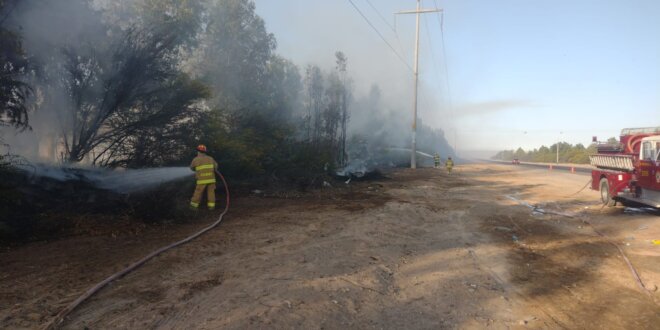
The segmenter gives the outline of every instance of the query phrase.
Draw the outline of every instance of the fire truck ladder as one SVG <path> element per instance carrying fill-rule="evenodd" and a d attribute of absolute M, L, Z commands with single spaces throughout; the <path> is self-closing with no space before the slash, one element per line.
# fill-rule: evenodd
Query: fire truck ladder
<path fill-rule="evenodd" d="M 617 170 L 621 171 L 632 172 L 634 169 L 633 161 L 633 157 L 628 155 L 590 155 L 590 162 L 592 166 L 603 169 Z"/>

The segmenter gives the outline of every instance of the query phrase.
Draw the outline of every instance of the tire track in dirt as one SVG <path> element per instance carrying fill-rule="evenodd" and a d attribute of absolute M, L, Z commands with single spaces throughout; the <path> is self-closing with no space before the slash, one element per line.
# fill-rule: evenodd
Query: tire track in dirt
<path fill-rule="evenodd" d="M 162 256 L 107 288 L 71 316 L 66 328 L 298 328 L 562 328 L 625 327 L 650 328 L 658 322 L 658 310 L 635 289 L 615 252 L 590 231 L 577 228 L 580 222 L 555 215 L 532 216 L 529 209 L 503 197 L 513 193 L 525 200 L 540 198 L 557 201 L 551 207 L 581 207 L 581 202 L 549 196 L 548 187 L 542 180 L 498 166 L 458 166 L 452 177 L 434 169 L 400 170 L 387 174 L 389 179 L 351 184 L 348 192 L 295 199 L 253 198 L 240 201 L 221 226 L 198 240 Z"/>

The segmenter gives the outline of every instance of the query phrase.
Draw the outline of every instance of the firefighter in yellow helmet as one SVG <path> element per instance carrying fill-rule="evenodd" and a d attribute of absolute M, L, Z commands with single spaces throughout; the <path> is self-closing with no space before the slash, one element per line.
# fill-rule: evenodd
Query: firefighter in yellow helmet
<path fill-rule="evenodd" d="M 215 192 L 216 184 L 215 173 L 218 167 L 217 162 L 207 154 L 207 149 L 205 145 L 201 144 L 196 148 L 197 152 L 197 156 L 192 161 L 190 167 L 195 172 L 196 182 L 196 187 L 190 203 L 191 208 L 198 209 L 205 189 L 207 193 L 207 205 L 209 210 L 213 210 L 215 207 Z"/>

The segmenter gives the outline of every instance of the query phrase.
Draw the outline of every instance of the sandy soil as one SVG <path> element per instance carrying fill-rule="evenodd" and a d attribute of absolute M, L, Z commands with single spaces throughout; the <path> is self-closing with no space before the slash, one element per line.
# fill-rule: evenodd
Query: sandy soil
<path fill-rule="evenodd" d="M 660 322 L 660 247 L 650 242 L 660 238 L 660 217 L 653 213 L 600 208 L 597 192 L 587 190 L 574 194 L 589 181 L 589 176 L 504 165 L 460 165 L 451 177 L 437 169 L 399 170 L 378 181 L 353 183 L 346 189 L 332 189 L 294 199 L 252 197 L 239 199 L 221 226 L 197 240 L 161 256 L 104 289 L 70 316 L 63 328 L 306 328 L 459 328 L 464 329 L 553 328 L 618 328 L 654 329 Z M 33 328 L 43 324 L 88 287 L 160 245 L 184 236 L 203 225 L 199 223 L 146 229 L 129 235 L 68 238 L 59 241 L 39 243 L 0 252 L 0 328 Z M 641 290 L 613 242 L 623 249 L 649 290 Z"/>

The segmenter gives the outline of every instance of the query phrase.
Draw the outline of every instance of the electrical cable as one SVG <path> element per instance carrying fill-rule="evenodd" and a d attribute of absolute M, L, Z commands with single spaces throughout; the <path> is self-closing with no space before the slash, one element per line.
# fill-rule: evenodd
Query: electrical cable
<path fill-rule="evenodd" d="M 392 31 L 395 35 L 396 40 L 398 45 L 401 50 L 403 57 L 407 57 L 407 53 L 402 45 L 402 43 L 399 36 L 397 31 L 396 30 L 396 16 L 394 16 L 395 18 L 395 24 L 393 25 L 390 24 L 373 4 L 370 0 L 365 0 L 381 19 Z"/>
<path fill-rule="evenodd" d="M 454 123 L 455 117 L 451 95 L 451 91 L 449 74 L 445 43 L 444 38 L 444 11 L 437 11 L 436 14 L 441 33 L 441 41 L 443 61 L 445 72 L 445 80 L 447 91 L 447 101 L 454 133 L 454 147 L 456 150 L 456 128 Z M 435 7 L 439 8 L 437 1 L 433 0 Z"/>
<path fill-rule="evenodd" d="M 389 23 L 380 12 L 372 3 L 370 0 L 365 0 L 381 19 L 392 31 L 396 33 L 396 31 L 394 27 L 390 24 Z"/>
<path fill-rule="evenodd" d="M 414 71 L 412 68 L 402 57 L 394 48 L 384 37 L 380 32 L 368 19 L 364 14 L 355 4 L 352 0 L 348 0 L 349 2 L 362 17 L 372 28 L 386 44 L 394 53 L 403 64 L 412 72 Z"/>
<path fill-rule="evenodd" d="M 439 69 L 437 65 L 437 60 L 435 55 L 435 51 L 433 45 L 432 40 L 430 36 L 430 30 L 428 24 L 428 20 L 421 18 L 424 19 L 424 26 L 426 33 L 427 40 L 429 44 L 429 49 L 437 78 L 440 79 Z"/>
<path fill-rule="evenodd" d="M 226 203 L 225 208 L 216 221 L 210 225 L 195 233 L 183 239 L 161 248 L 151 253 L 122 270 L 108 277 L 91 288 L 62 310 L 42 329 L 46 330 L 55 329 L 62 324 L 66 317 L 72 312 L 81 304 L 111 282 L 124 276 L 140 267 L 148 261 L 162 253 L 180 245 L 184 244 L 198 237 L 217 226 L 222 220 L 225 214 L 228 212 L 230 203 L 230 195 L 228 186 L 225 179 L 220 172 L 216 170 L 216 172 L 221 179 L 225 188 L 226 196 Z"/>

